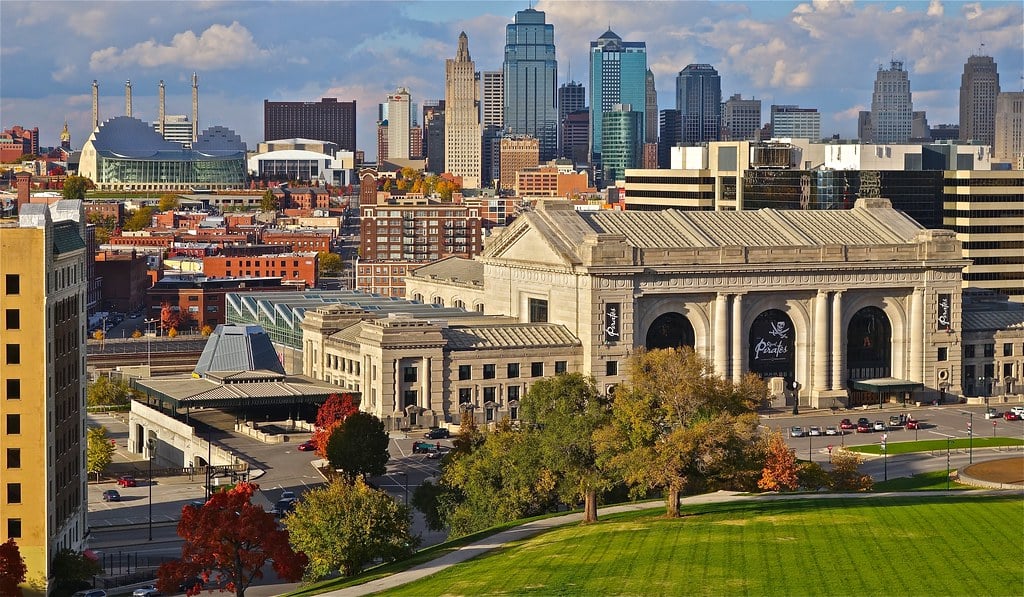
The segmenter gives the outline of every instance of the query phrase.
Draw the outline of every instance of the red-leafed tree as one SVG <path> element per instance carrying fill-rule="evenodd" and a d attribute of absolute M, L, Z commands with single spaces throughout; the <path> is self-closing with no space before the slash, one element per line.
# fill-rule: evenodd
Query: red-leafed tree
<path fill-rule="evenodd" d="M 7 596 L 22 596 L 22 590 L 18 585 L 26 580 L 27 569 L 17 544 L 12 537 L 0 545 L 0 595 Z"/>
<path fill-rule="evenodd" d="M 296 553 L 290 546 L 288 530 L 279 529 L 273 515 L 250 502 L 256 486 L 248 483 L 240 483 L 229 491 L 215 493 L 204 506 L 185 506 L 176 532 L 184 539 L 181 559 L 160 565 L 157 575 L 157 587 L 162 593 L 171 594 L 181 591 L 178 587 L 190 579 L 199 578 L 239 597 L 243 597 L 246 589 L 255 580 L 263 577 L 262 568 L 270 560 L 279 578 L 288 581 L 299 580 L 308 561 L 304 553 Z M 199 584 L 184 587 L 187 595 L 196 595 L 203 589 Z"/>
<path fill-rule="evenodd" d="M 161 307 L 160 324 L 161 329 L 166 330 L 175 329 L 179 327 L 181 323 L 182 315 L 181 311 L 173 309 L 169 302 L 164 302 Z"/>
<path fill-rule="evenodd" d="M 349 416 L 359 411 L 351 394 L 346 393 L 340 395 L 332 393 L 319 409 L 315 424 L 315 430 L 311 438 L 316 449 L 316 454 L 322 458 L 326 458 L 326 447 L 332 432 Z"/>
<path fill-rule="evenodd" d="M 758 488 L 770 491 L 793 491 L 799 487 L 798 469 L 795 455 L 790 447 L 786 443 L 781 433 L 777 431 L 771 431 L 766 438 L 766 460 L 761 477 L 758 481 Z"/>

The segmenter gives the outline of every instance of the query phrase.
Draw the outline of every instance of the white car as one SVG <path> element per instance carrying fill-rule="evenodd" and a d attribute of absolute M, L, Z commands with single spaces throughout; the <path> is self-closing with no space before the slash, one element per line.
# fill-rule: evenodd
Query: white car
<path fill-rule="evenodd" d="M 790 436 L 795 438 L 804 436 L 804 431 L 802 427 L 797 426 L 793 426 L 790 430 Z"/>
<path fill-rule="evenodd" d="M 160 595 L 160 594 L 154 585 L 145 585 L 145 586 L 135 589 L 133 593 L 132 592 L 133 597 L 156 597 Z"/>
<path fill-rule="evenodd" d="M 827 426 L 825 430 L 825 435 L 830 436 L 834 436 L 839 434 L 838 429 L 834 426 Z"/>
<path fill-rule="evenodd" d="M 811 426 L 809 429 L 809 435 L 812 436 L 820 436 L 822 435 L 822 431 L 820 427 L 818 426 Z"/>
<path fill-rule="evenodd" d="M 1024 406 L 1015 406 L 1010 409 L 1010 410 L 1019 416 L 1024 416 Z"/>
<path fill-rule="evenodd" d="M 873 430 L 876 431 L 886 431 L 886 425 L 881 421 L 875 421 L 873 424 Z"/>

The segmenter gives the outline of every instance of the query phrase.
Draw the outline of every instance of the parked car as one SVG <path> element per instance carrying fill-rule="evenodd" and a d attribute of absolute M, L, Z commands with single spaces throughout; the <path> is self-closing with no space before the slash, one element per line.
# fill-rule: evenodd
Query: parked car
<path fill-rule="evenodd" d="M 872 431 L 872 426 L 867 422 L 862 423 L 858 421 L 856 428 L 856 433 L 868 433 Z"/>
<path fill-rule="evenodd" d="M 834 436 L 839 434 L 839 430 L 834 426 L 827 426 L 825 430 L 825 435 L 828 436 Z"/>
<path fill-rule="evenodd" d="M 793 426 L 790 430 L 790 436 L 795 438 L 804 436 L 804 431 L 802 427 L 797 426 Z"/>
<path fill-rule="evenodd" d="M 427 454 L 427 458 L 430 459 L 434 460 L 439 459 L 443 457 L 444 453 L 439 450 L 435 450 L 435 451 L 430 452 Z"/>
<path fill-rule="evenodd" d="M 271 513 L 277 517 L 282 517 L 295 510 L 295 500 L 289 499 L 282 499 L 277 501 L 271 510 Z"/>
<path fill-rule="evenodd" d="M 992 419 L 1001 418 L 1004 414 L 991 407 L 986 410 L 985 415 L 985 419 Z"/>
<path fill-rule="evenodd" d="M 93 589 L 91 590 L 80 591 L 73 594 L 73 597 L 107 597 L 106 591 L 99 589 Z"/>
<path fill-rule="evenodd" d="M 899 427 L 904 425 L 906 419 L 905 415 L 892 415 L 889 419 L 889 427 Z"/>
<path fill-rule="evenodd" d="M 448 428 L 430 428 L 424 435 L 424 439 L 439 439 L 448 438 L 450 435 Z"/>
<path fill-rule="evenodd" d="M 858 425 L 862 425 L 862 424 L 871 426 L 871 422 L 868 418 L 864 417 L 862 417 L 858 419 L 857 424 Z"/>
<path fill-rule="evenodd" d="M 109 489 L 102 492 L 102 501 L 109 502 L 120 502 L 121 497 L 118 491 L 113 489 Z"/>
<path fill-rule="evenodd" d="M 119 486 L 127 488 L 128 487 L 137 487 L 137 482 L 133 475 L 123 475 L 118 478 L 117 483 Z"/>
<path fill-rule="evenodd" d="M 1011 407 L 1010 411 L 1014 413 L 1020 417 L 1024 417 L 1024 406 L 1013 406 L 1015 407 Z"/>
<path fill-rule="evenodd" d="M 848 418 L 843 418 L 838 427 L 843 430 L 851 430 L 856 428 L 856 424 L 855 424 Z"/>
<path fill-rule="evenodd" d="M 312 439 L 310 439 L 298 445 L 297 448 L 298 451 L 315 451 L 316 448 L 315 443 Z"/>
<path fill-rule="evenodd" d="M 158 597 L 161 595 L 154 585 L 150 584 L 136 589 L 132 592 L 133 597 Z"/>
<path fill-rule="evenodd" d="M 872 427 L 874 431 L 886 431 L 886 426 L 884 422 L 879 420 L 877 420 L 873 423 L 873 427 Z"/>
<path fill-rule="evenodd" d="M 436 444 L 433 444 L 425 442 L 416 441 L 413 445 L 413 454 L 424 454 L 429 453 L 437 448 Z"/>
<path fill-rule="evenodd" d="M 910 430 L 915 429 L 919 429 L 920 423 L 915 419 L 911 418 L 906 421 L 905 425 L 905 429 Z"/>
<path fill-rule="evenodd" d="M 1021 415 L 1011 410 L 1004 413 L 1004 419 L 1008 421 L 1013 420 L 1020 420 L 1022 419 Z"/>
<path fill-rule="evenodd" d="M 287 490 L 283 490 L 280 496 L 279 500 L 291 500 L 293 501 L 297 499 L 296 495 L 293 491 Z"/>
<path fill-rule="evenodd" d="M 818 426 L 811 426 L 809 429 L 809 435 L 812 436 L 820 436 L 822 435 L 822 431 L 820 427 Z"/>

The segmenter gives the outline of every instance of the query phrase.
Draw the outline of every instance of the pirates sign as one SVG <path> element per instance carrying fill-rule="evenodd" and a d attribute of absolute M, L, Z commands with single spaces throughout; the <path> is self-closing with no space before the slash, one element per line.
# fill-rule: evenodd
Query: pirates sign
<path fill-rule="evenodd" d="M 786 314 L 778 310 L 769 310 L 758 316 L 750 327 L 748 369 L 764 377 L 785 377 L 792 374 L 794 367 L 795 345 L 795 334 L 791 320 Z"/>

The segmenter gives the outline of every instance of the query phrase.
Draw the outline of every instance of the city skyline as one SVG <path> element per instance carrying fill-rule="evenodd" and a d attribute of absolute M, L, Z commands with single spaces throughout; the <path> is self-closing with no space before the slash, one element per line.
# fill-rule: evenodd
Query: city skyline
<path fill-rule="evenodd" d="M 0 97 L 0 126 L 39 126 L 42 146 L 57 145 L 66 118 L 74 147 L 81 147 L 90 131 L 92 79 L 100 81 L 100 120 L 124 114 L 124 80 L 133 81 L 133 115 L 148 122 L 156 121 L 158 80 L 166 80 L 168 113 L 189 113 L 192 71 L 200 75 L 201 129 L 221 124 L 238 132 L 251 148 L 263 138 L 262 101 L 318 101 L 322 96 L 357 102 L 357 144 L 370 157 L 375 154 L 375 105 L 400 86 L 409 88 L 414 104 L 444 98 L 444 59 L 455 54 L 458 34 L 463 29 L 475 42 L 473 54 L 478 71 L 501 70 L 504 31 L 524 3 L 401 2 L 255 3 L 220 2 L 92 3 L 6 1 L 0 5 L 0 69 L 4 74 Z M 532 5 L 554 26 L 559 85 L 570 80 L 586 81 L 588 44 L 610 26 L 621 38 L 647 42 L 649 65 L 656 77 L 659 109 L 673 108 L 675 75 L 690 63 L 709 63 L 721 74 L 723 99 L 737 93 L 762 100 L 763 109 L 774 103 L 818 108 L 822 115 L 822 135 L 856 136 L 857 112 L 870 108 L 872 86 L 878 66 L 895 58 L 903 61 L 912 81 L 914 110 L 925 110 L 930 124 L 959 122 L 959 85 L 964 63 L 974 53 L 995 58 L 1004 92 L 1020 90 L 1024 63 L 1020 48 L 1024 9 L 1016 2 L 945 3 L 941 2 L 653 2 L 592 2 L 581 12 L 570 2 L 547 0 Z"/>

